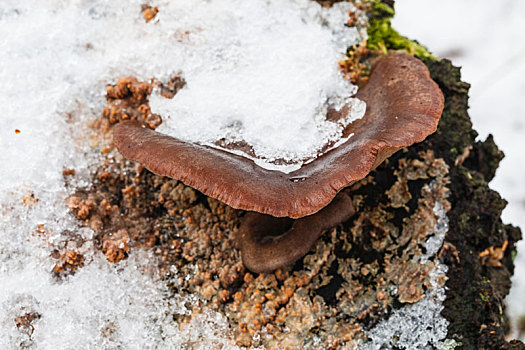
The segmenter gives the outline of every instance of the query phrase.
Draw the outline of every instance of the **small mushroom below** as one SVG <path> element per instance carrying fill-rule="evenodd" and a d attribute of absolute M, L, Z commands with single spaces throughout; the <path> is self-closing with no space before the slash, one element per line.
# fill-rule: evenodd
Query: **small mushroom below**
<path fill-rule="evenodd" d="M 312 215 L 295 220 L 288 218 L 279 218 L 254 212 L 248 212 L 244 217 L 236 237 L 237 242 L 242 253 L 242 259 L 245 266 L 250 270 L 257 273 L 268 272 L 295 262 L 306 254 L 325 230 L 332 228 L 348 220 L 354 215 L 355 211 L 350 196 L 340 192 L 329 205 Z"/>

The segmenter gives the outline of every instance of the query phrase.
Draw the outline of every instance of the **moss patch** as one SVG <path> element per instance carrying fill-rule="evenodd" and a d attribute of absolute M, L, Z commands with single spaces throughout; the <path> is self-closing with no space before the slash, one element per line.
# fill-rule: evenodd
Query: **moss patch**
<path fill-rule="evenodd" d="M 410 54 L 420 58 L 425 58 L 435 60 L 438 59 L 430 53 L 428 49 L 416 41 L 407 39 L 392 28 L 391 20 L 395 13 L 393 5 L 393 2 L 377 0 L 370 3 L 372 9 L 369 16 L 369 22 L 367 47 L 372 50 L 379 50 L 385 53 L 390 49 L 395 50 L 403 50 Z"/>

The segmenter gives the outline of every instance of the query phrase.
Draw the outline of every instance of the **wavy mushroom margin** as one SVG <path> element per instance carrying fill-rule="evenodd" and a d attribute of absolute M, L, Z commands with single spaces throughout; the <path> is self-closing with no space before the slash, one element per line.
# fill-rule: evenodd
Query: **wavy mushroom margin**
<path fill-rule="evenodd" d="M 138 122 L 124 121 L 114 126 L 114 143 L 123 156 L 142 164 L 153 173 L 179 180 L 188 185 L 235 208 L 267 214 L 276 217 L 299 218 L 314 214 L 330 203 L 340 190 L 363 178 L 388 157 L 399 149 L 422 141 L 436 130 L 444 105 L 444 97 L 438 86 L 430 77 L 429 71 L 421 61 L 403 52 L 393 52 L 377 60 L 372 70 L 368 83 L 360 88 L 356 96 L 367 103 L 366 115 L 347 127 L 345 134 L 354 134 L 348 141 L 297 170 L 288 174 L 264 169 L 258 166 L 249 159 L 224 151 L 196 144 L 185 142 L 143 127 Z"/>

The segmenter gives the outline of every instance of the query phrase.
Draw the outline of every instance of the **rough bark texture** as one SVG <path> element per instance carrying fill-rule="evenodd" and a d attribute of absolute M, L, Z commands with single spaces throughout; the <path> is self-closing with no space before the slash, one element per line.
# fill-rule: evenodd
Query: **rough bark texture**
<path fill-rule="evenodd" d="M 149 247 L 160 256 L 161 268 L 168 272 L 173 265 L 179 273 L 169 279 L 175 293 L 196 295 L 204 302 L 193 306 L 193 313 L 177 320 L 182 326 L 206 308 L 227 315 L 235 342 L 240 345 L 287 346 L 291 348 L 323 346 L 336 348 L 343 344 L 352 345 L 366 340 L 366 332 L 400 308 L 420 301 L 432 286 L 429 274 L 439 259 L 448 265 L 447 296 L 442 314 L 450 323 L 447 337 L 466 349 L 520 348 L 521 343 L 506 344 L 504 337 L 506 326 L 503 300 L 509 289 L 513 265 L 511 257 L 521 236 L 521 230 L 501 223 L 500 214 L 506 202 L 487 186 L 503 156 L 490 137 L 484 142 L 477 142 L 467 111 L 469 85 L 461 81 L 459 70 L 446 61 L 426 60 L 430 73 L 445 94 L 445 109 L 436 133 L 420 143 L 396 153 L 364 179 L 344 191 L 352 197 L 357 213 L 349 221 L 324 234 L 307 256 L 288 268 L 258 275 L 245 270 L 233 240 L 244 212 L 229 207 L 173 180 L 157 176 L 118 157 L 100 166 L 90 193 L 79 193 L 70 202 L 79 204 L 71 207 L 86 224 L 98 232 L 101 248 L 112 262 L 125 258 L 129 250 L 138 247 Z M 449 228 L 442 250 L 430 262 L 421 263 L 426 241 L 431 237 L 437 219 L 432 209 L 437 203 L 448 210 Z M 114 232 L 126 239 L 123 252 L 108 248 L 115 239 Z M 97 126 L 103 131 L 111 125 L 103 118 Z M 262 331 L 267 336 L 257 338 Z"/>
<path fill-rule="evenodd" d="M 438 83 L 445 96 L 445 108 L 437 133 L 413 149 L 428 145 L 450 165 L 451 189 L 450 201 L 451 209 L 448 213 L 450 227 L 445 240 L 444 260 L 449 266 L 445 307 L 442 313 L 450 322 L 448 337 L 455 339 L 466 349 L 525 348 L 520 341 L 505 342 L 504 335 L 508 327 L 504 312 L 504 298 L 509 292 L 510 280 L 514 267 L 512 258 L 515 254 L 515 243 L 522 238 L 520 228 L 502 224 L 500 217 L 506 202 L 494 191 L 489 188 L 488 183 L 494 176 L 499 163 L 504 155 L 497 147 L 491 135 L 483 142 L 475 141 L 477 134 L 473 129 L 468 113 L 468 92 L 470 85 L 461 81 L 460 70 L 447 60 L 435 60 L 426 50 L 418 51 L 421 47 L 417 42 L 407 44 L 390 25 L 389 19 L 393 16 L 394 1 L 380 0 L 373 2 L 374 10 L 371 17 L 371 24 L 376 26 L 381 34 L 376 41 L 388 48 L 404 49 L 415 53 L 423 59 L 430 70 L 432 78 Z M 502 258 L 499 264 L 492 262 L 486 256 L 497 254 Z"/>
<path fill-rule="evenodd" d="M 504 335 L 506 327 L 503 301 L 510 289 L 510 278 L 513 272 L 512 254 L 515 249 L 515 243 L 522 237 L 519 229 L 510 225 L 504 225 L 500 219 L 501 213 L 506 204 L 499 194 L 488 187 L 488 183 L 494 175 L 499 162 L 503 156 L 490 135 L 485 142 L 475 142 L 476 133 L 473 129 L 467 112 L 469 85 L 461 81 L 459 69 L 446 60 L 441 61 L 427 61 L 433 78 L 445 93 L 445 109 L 437 133 L 431 136 L 427 141 L 439 156 L 443 157 L 450 166 L 451 186 L 451 194 L 449 198 L 452 206 L 448 214 L 451 226 L 445 240 L 451 247 L 444 256 L 449 269 L 447 286 L 448 288 L 443 315 L 450 321 L 449 336 L 458 340 L 467 349 L 498 348 L 505 345 Z M 483 252 L 490 248 L 506 246 L 500 266 L 495 266 L 483 258 Z M 460 165 L 463 156 L 468 154 L 463 163 Z"/>

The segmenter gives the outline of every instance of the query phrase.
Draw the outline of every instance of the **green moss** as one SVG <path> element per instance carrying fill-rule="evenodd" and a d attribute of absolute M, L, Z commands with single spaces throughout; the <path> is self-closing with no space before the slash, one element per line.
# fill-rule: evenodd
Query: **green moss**
<path fill-rule="evenodd" d="M 422 58 L 436 60 L 437 58 L 430 53 L 427 48 L 414 41 L 408 39 L 400 34 L 391 27 L 391 18 L 394 16 L 395 12 L 393 8 L 381 0 L 375 0 L 371 3 L 372 9 L 369 19 L 369 23 L 367 47 L 372 50 L 380 50 L 386 53 L 389 49 L 398 50 L 403 50 L 412 55 Z"/>
<path fill-rule="evenodd" d="M 479 295 L 481 299 L 484 303 L 488 303 L 490 301 L 490 297 L 489 296 L 482 294 L 484 293 L 479 293 Z"/>

